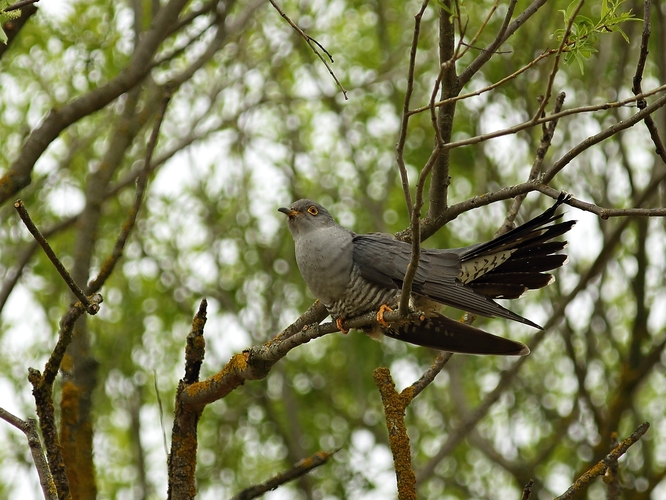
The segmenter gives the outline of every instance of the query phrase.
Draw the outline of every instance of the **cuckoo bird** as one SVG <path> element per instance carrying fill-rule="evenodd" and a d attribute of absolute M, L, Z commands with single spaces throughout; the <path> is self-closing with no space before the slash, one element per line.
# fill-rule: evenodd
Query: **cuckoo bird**
<path fill-rule="evenodd" d="M 539 325 L 503 307 L 492 299 L 515 299 L 530 289 L 540 289 L 555 280 L 548 272 L 561 266 L 567 261 L 567 256 L 560 253 L 568 242 L 553 240 L 568 231 L 577 221 L 560 221 L 562 214 L 556 214 L 557 208 L 571 197 L 563 192 L 554 205 L 532 220 L 489 241 L 462 248 L 444 249 L 421 249 L 418 266 L 411 289 L 410 310 L 423 314 L 410 316 L 389 324 L 384 321 L 383 312 L 399 305 L 402 284 L 412 255 L 412 245 L 381 233 L 357 234 L 339 225 L 325 208 L 312 200 L 304 199 L 296 201 L 288 208 L 279 208 L 288 218 L 288 226 L 294 240 L 297 265 L 304 280 L 312 292 L 326 307 L 341 331 L 343 321 L 376 310 L 378 324 L 362 328 L 373 338 L 380 339 L 383 335 L 414 344 L 446 351 L 471 354 L 526 355 L 530 350 L 522 343 L 493 335 L 471 325 L 448 318 L 438 311 L 443 304 L 481 316 L 505 318 L 540 329 Z"/>

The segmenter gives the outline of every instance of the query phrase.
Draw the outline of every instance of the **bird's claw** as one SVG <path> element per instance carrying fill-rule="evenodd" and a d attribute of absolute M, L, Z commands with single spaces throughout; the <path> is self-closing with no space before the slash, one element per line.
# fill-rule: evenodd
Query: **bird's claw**
<path fill-rule="evenodd" d="M 343 321 L 343 319 L 341 318 L 337 318 L 335 321 L 335 323 L 337 327 L 341 332 L 342 333 L 346 335 L 349 331 L 348 329 L 344 329 L 342 325 Z"/>
<path fill-rule="evenodd" d="M 390 328 L 387 322 L 385 321 L 384 317 L 384 313 L 387 312 L 392 312 L 393 310 L 388 305 L 384 304 L 382 304 L 379 309 L 379 310 L 376 315 L 376 318 L 378 322 L 379 323 L 386 328 Z"/>

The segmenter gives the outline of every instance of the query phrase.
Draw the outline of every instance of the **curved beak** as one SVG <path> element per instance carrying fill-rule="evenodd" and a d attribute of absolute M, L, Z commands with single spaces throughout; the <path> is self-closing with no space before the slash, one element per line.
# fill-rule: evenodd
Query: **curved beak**
<path fill-rule="evenodd" d="M 297 216 L 299 212 L 290 208 L 282 207 L 277 210 L 282 213 L 283 213 L 289 217 L 290 218 Z"/>

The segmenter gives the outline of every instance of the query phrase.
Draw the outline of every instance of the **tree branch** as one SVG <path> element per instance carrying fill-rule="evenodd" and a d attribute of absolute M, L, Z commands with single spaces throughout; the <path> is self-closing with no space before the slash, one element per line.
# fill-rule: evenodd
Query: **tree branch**
<path fill-rule="evenodd" d="M 159 133 L 167 107 L 172 97 L 171 86 L 166 86 L 161 106 L 157 114 L 156 120 L 150 137 L 147 145 L 144 163 L 144 167 L 139 174 L 137 181 L 137 188 L 135 196 L 135 200 L 127 219 L 122 226 L 121 232 L 115 244 L 111 254 L 102 265 L 97 277 L 89 283 L 87 289 L 88 293 L 95 293 L 101 288 L 113 271 L 118 261 L 122 256 L 125 245 L 134 226 L 142 203 L 145 190 L 147 185 L 148 173 L 151 169 L 152 156 L 158 140 Z"/>
<path fill-rule="evenodd" d="M 309 457 L 302 460 L 295 464 L 292 468 L 280 473 L 264 483 L 250 487 L 240 492 L 233 497 L 232 500 L 250 500 L 258 497 L 269 491 L 274 490 L 280 486 L 288 482 L 298 478 L 306 474 L 315 468 L 326 463 L 328 460 L 337 450 L 329 452 L 320 451 Z"/>
<path fill-rule="evenodd" d="M 150 61 L 172 26 L 177 20 L 179 13 L 187 5 L 187 0 L 171 0 L 161 7 L 157 14 L 150 30 L 145 33 L 135 51 L 129 64 L 121 73 L 106 84 L 91 91 L 50 112 L 38 128 L 34 129 L 26 140 L 17 159 L 0 180 L 0 205 L 30 184 L 33 166 L 49 145 L 54 141 L 63 130 L 83 117 L 101 109 L 118 97 L 132 88 L 150 73 L 150 65 L 145 62 Z"/>
<path fill-rule="evenodd" d="M 269 0 L 271 4 L 278 12 L 289 24 L 306 42 L 317 56 L 323 63 L 333 79 L 342 92 L 345 100 L 348 100 L 347 92 L 334 73 L 327 61 L 321 54 L 318 49 L 321 49 L 328 57 L 332 63 L 334 62 L 333 58 L 323 45 L 322 45 L 316 40 L 308 35 L 283 12 L 274 0 Z"/>
<path fill-rule="evenodd" d="M 644 422 L 627 438 L 615 448 L 604 458 L 580 477 L 575 482 L 566 492 L 556 498 L 555 500 L 569 500 L 573 498 L 576 493 L 584 486 L 588 484 L 592 479 L 604 473 L 609 466 L 614 463 L 634 444 L 646 433 L 650 426 L 649 422 Z"/>
<path fill-rule="evenodd" d="M 41 441 L 38 434 L 35 420 L 31 418 L 23 420 L 0 407 L 0 418 L 4 420 L 18 429 L 25 434 L 36 469 L 39 477 L 43 495 L 46 500 L 58 500 L 55 485 L 41 446 Z"/>
<path fill-rule="evenodd" d="M 99 305 L 92 302 L 75 282 L 67 270 L 58 258 L 53 250 L 31 219 L 29 214 L 22 200 L 18 199 L 14 204 L 14 206 L 22 220 L 35 239 L 43 249 L 45 253 L 72 292 L 79 300 L 89 314 L 94 316 L 99 310 Z"/>

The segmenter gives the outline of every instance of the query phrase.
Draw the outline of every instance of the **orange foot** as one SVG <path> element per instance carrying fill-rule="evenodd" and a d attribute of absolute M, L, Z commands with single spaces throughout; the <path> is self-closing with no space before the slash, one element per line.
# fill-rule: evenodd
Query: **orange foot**
<path fill-rule="evenodd" d="M 379 309 L 376 316 L 377 321 L 383 326 L 387 328 L 389 327 L 388 323 L 384 320 L 384 313 L 388 311 L 388 312 L 392 312 L 393 310 L 387 305 L 386 304 L 382 304 Z"/>
<path fill-rule="evenodd" d="M 346 335 L 349 331 L 348 329 L 344 329 L 342 325 L 343 319 L 341 318 L 337 318 L 335 321 L 336 325 L 341 332 Z"/>

